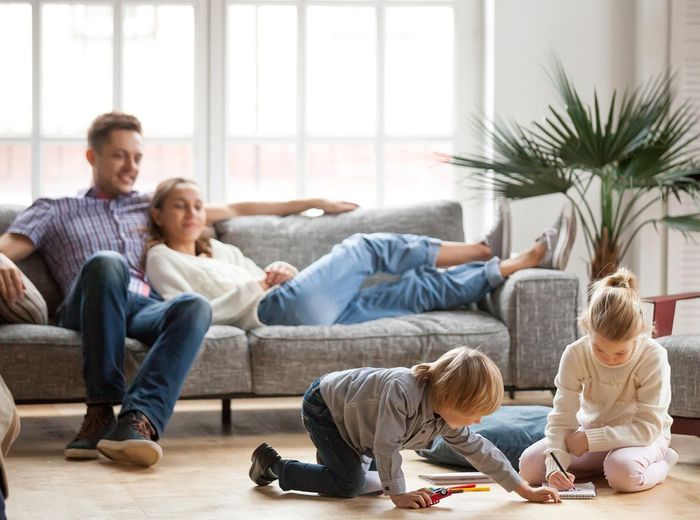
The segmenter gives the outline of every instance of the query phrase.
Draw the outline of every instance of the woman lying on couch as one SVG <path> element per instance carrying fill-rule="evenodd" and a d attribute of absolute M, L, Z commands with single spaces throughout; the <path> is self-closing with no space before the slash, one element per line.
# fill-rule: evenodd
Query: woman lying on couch
<path fill-rule="evenodd" d="M 565 266 L 573 239 L 574 226 L 560 217 L 558 227 L 546 230 L 528 251 L 516 257 L 502 260 L 495 256 L 488 243 L 470 244 L 444 241 L 424 236 L 385 233 L 355 234 L 333 247 L 332 251 L 300 272 L 293 266 L 280 260 L 262 269 L 235 247 L 207 237 L 205 228 L 206 216 L 198 186 L 191 180 L 175 178 L 160 183 L 152 197 L 150 211 L 151 219 L 146 258 L 146 273 L 153 286 L 166 300 L 183 293 L 198 293 L 211 301 L 213 313 L 212 323 L 233 325 L 245 330 L 264 325 L 317 325 L 352 324 L 379 318 L 419 313 L 431 310 L 451 308 L 476 302 L 504 282 L 506 277 L 524 268 Z M 364 278 L 379 272 L 400 275 L 399 280 L 363 288 Z"/>

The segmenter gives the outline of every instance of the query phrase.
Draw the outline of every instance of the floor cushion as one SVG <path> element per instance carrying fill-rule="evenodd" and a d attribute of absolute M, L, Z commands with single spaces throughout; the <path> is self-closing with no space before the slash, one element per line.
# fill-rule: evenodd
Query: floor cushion
<path fill-rule="evenodd" d="M 470 427 L 471 431 L 479 434 L 489 440 L 504 453 L 515 469 L 519 470 L 519 459 L 523 451 L 532 444 L 543 438 L 548 414 L 552 409 L 545 406 L 503 406 L 493 414 L 483 418 L 481 422 Z M 467 460 L 456 452 L 441 437 L 437 437 L 433 442 L 430 449 L 418 450 L 418 454 L 435 463 L 459 466 L 469 470 L 474 470 Z"/>

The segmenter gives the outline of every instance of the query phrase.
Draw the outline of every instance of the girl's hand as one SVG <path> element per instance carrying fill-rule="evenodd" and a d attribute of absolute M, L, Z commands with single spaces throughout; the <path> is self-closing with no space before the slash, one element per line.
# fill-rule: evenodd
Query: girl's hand
<path fill-rule="evenodd" d="M 266 277 L 265 281 L 269 288 L 283 283 L 293 278 L 299 271 L 291 265 L 282 261 L 276 261 L 265 268 Z"/>
<path fill-rule="evenodd" d="M 431 491 L 425 488 L 423 488 L 418 490 L 400 495 L 391 495 L 390 497 L 396 507 L 409 508 L 423 508 L 431 506 L 432 504 L 430 497 Z"/>
<path fill-rule="evenodd" d="M 584 431 L 577 431 L 568 434 L 565 439 L 566 446 L 568 451 L 572 454 L 576 456 L 580 456 L 584 454 L 589 451 L 589 447 L 587 437 Z"/>
<path fill-rule="evenodd" d="M 515 490 L 520 496 L 531 502 L 546 502 L 551 501 L 556 503 L 561 502 L 557 490 L 545 487 L 534 488 L 523 482 Z"/>
<path fill-rule="evenodd" d="M 551 473 L 547 479 L 549 485 L 558 490 L 568 490 L 572 488 L 574 484 L 575 478 L 574 474 L 569 473 L 565 474 L 560 471 L 556 471 Z"/>

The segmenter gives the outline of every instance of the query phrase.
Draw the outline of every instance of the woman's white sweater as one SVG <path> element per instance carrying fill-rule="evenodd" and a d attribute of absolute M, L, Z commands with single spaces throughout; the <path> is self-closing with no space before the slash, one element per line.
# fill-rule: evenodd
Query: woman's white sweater
<path fill-rule="evenodd" d="M 634 340 L 633 352 L 625 363 L 615 366 L 605 365 L 594 356 L 589 335 L 566 347 L 563 353 L 555 383 L 557 390 L 545 431 L 547 442 L 546 454 L 552 452 L 566 469 L 572 460 L 565 443 L 566 435 L 580 428 L 586 433 L 590 452 L 607 451 L 617 448 L 648 445 L 662 435 L 670 439 L 671 418 L 667 412 L 671 400 L 670 371 L 666 351 L 659 343 L 643 334 Z M 558 469 L 552 457 L 546 456 L 547 476 Z"/>
<path fill-rule="evenodd" d="M 237 326 L 245 331 L 262 325 L 257 316 L 258 304 L 266 293 L 260 286 L 259 281 L 265 278 L 265 272 L 236 247 L 211 239 L 212 257 L 198 257 L 178 252 L 161 243 L 148 251 L 146 265 L 146 274 L 153 287 L 167 300 L 184 293 L 198 293 L 211 302 L 213 312 L 212 324 L 224 324 Z"/>

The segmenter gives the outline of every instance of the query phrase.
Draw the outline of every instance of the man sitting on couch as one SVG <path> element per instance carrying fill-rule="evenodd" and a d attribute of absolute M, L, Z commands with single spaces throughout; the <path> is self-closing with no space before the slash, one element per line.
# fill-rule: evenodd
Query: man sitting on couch
<path fill-rule="evenodd" d="M 211 320 L 211 304 L 198 295 L 184 294 L 166 303 L 151 289 L 140 266 L 148 217 L 149 195 L 131 191 L 139 172 L 143 143 L 140 121 L 132 115 L 112 112 L 97 117 L 89 129 L 86 157 L 92 168 L 92 187 L 77 197 L 41 198 L 18 216 L 8 231 L 0 236 L 0 297 L 9 304 L 24 298 L 25 284 L 16 262 L 39 250 L 66 297 L 56 313 L 59 326 L 82 332 L 87 411 L 78 434 L 65 448 L 65 457 L 71 459 L 97 458 L 99 452 L 113 460 L 151 466 L 161 458 L 162 450 L 156 442 L 163 432 Z M 357 205 L 318 199 L 274 203 L 254 202 L 207 207 L 210 221 L 255 214 L 286 215 L 317 207 L 330 214 L 353 210 Z M 152 346 L 130 387 L 125 389 L 123 365 L 126 336 Z M 121 401 L 120 417 L 115 418 L 112 406 Z"/>

